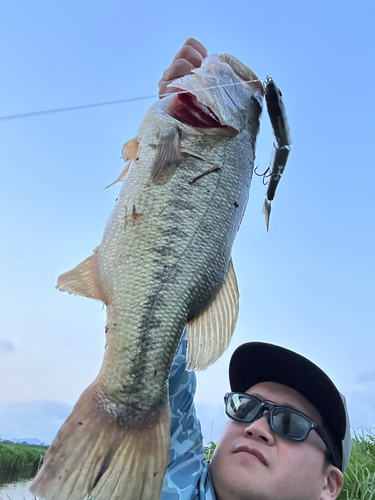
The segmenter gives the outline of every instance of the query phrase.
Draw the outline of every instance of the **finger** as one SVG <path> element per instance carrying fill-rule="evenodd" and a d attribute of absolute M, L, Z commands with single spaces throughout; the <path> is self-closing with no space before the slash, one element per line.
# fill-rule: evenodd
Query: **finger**
<path fill-rule="evenodd" d="M 173 62 L 169 68 L 164 72 L 162 79 L 169 81 L 190 74 L 193 69 L 200 66 L 195 65 L 190 61 L 183 58 L 179 58 Z"/>
<path fill-rule="evenodd" d="M 163 94 L 167 94 L 176 91 L 176 87 L 167 87 L 173 80 L 191 73 L 193 69 L 201 66 L 202 61 L 208 54 L 207 49 L 197 40 L 193 38 L 188 38 L 183 45 L 174 58 L 169 68 L 167 68 L 158 84 L 159 92 L 159 97 Z"/>
<path fill-rule="evenodd" d="M 170 67 L 165 71 L 163 76 L 158 85 L 159 89 L 159 95 L 171 93 L 176 91 L 176 87 L 167 87 L 173 80 L 191 73 L 191 72 L 195 67 L 192 63 L 184 59 L 179 59 L 174 61 Z"/>
<path fill-rule="evenodd" d="M 201 43 L 194 39 L 188 39 L 182 47 L 177 53 L 173 60 L 174 61 L 178 59 L 185 59 L 190 62 L 196 67 L 200 67 L 203 58 L 207 56 L 207 51 L 205 47 Z"/>
<path fill-rule="evenodd" d="M 159 94 L 159 98 L 163 98 L 165 95 L 166 94 L 173 92 L 174 88 L 167 88 L 167 86 L 170 82 L 161 79 L 158 84 Z"/>
<path fill-rule="evenodd" d="M 194 38 L 189 38 L 184 42 L 184 46 L 190 46 L 194 48 L 203 58 L 208 56 L 208 52 L 205 46 L 200 42 Z"/>
<path fill-rule="evenodd" d="M 165 80 L 161 79 L 158 84 L 159 94 L 159 98 L 161 98 L 165 96 L 165 94 L 169 94 L 177 91 L 177 88 L 175 87 L 168 87 L 168 85 L 174 80 Z"/>

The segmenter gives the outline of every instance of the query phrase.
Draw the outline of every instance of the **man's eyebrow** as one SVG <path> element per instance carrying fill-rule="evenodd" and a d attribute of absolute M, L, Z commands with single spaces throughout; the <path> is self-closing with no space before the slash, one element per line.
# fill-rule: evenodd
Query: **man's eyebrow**
<path fill-rule="evenodd" d="M 250 393 L 249 394 L 249 395 L 257 397 L 257 398 L 262 400 L 263 402 L 264 398 L 261 394 L 260 394 L 256 392 L 252 392 Z"/>
<path fill-rule="evenodd" d="M 256 392 L 253 392 L 249 393 L 249 395 L 254 396 L 261 400 L 262 401 L 270 402 L 271 403 L 276 405 L 277 404 L 273 401 L 266 398 L 262 395 Z"/>
<path fill-rule="evenodd" d="M 289 408 L 300 412 L 306 415 L 306 412 L 302 409 L 295 406 L 287 402 L 279 403 L 275 403 L 275 402 L 264 397 L 264 395 L 262 395 L 256 392 L 252 392 L 248 394 L 254 396 L 263 401 L 269 402 L 276 405 L 277 406 L 281 406 Z"/>

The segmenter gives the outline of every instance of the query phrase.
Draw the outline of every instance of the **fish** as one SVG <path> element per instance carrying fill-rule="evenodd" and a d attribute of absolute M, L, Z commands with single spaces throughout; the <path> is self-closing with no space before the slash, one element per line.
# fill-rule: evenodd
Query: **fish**
<path fill-rule="evenodd" d="M 185 327 L 187 339 L 187 365 L 190 370 L 201 370 L 216 361 L 228 346 L 236 324 L 239 308 L 239 291 L 231 256 L 232 246 L 243 217 L 248 199 L 254 163 L 256 142 L 264 94 L 263 86 L 254 72 L 231 54 L 215 54 L 207 57 L 193 73 L 171 82 L 179 91 L 153 104 L 145 115 L 136 137 L 125 143 L 122 153 L 126 168 L 115 181 L 123 181 L 120 193 L 105 227 L 101 243 L 85 261 L 58 278 L 57 289 L 101 301 L 107 307 L 106 342 L 103 362 L 97 377 L 82 394 L 56 436 L 30 489 L 35 496 L 48 500 L 159 500 L 169 455 L 170 413 L 168 402 L 168 377 L 173 358 Z"/>

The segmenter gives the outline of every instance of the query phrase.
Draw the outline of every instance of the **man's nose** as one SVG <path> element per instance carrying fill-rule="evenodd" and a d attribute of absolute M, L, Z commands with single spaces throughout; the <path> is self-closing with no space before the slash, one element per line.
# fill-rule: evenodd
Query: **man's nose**
<path fill-rule="evenodd" d="M 265 411 L 261 417 L 247 425 L 244 430 L 245 436 L 254 438 L 258 439 L 270 445 L 274 443 L 275 439 L 275 436 L 272 430 L 268 421 L 268 411 Z"/>

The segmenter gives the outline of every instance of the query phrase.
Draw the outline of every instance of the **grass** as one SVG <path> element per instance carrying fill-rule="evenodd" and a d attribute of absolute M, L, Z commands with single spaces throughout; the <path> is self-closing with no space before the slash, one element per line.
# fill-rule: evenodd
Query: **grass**
<path fill-rule="evenodd" d="M 337 500 L 375 500 L 375 437 L 374 433 L 368 430 L 363 430 L 361 435 L 354 433 L 352 440 L 352 451 L 349 465 L 345 472 L 344 487 Z"/>
<path fill-rule="evenodd" d="M 362 434 L 354 433 L 352 440 L 352 448 L 350 462 L 344 474 L 344 487 L 337 500 L 375 500 L 375 434 L 369 430 L 363 430 Z M 217 444 L 211 441 L 205 449 L 206 459 L 210 461 Z"/>
<path fill-rule="evenodd" d="M 345 476 L 344 487 L 337 500 L 375 500 L 375 434 L 369 430 L 363 430 L 362 434 L 354 433 L 352 440 L 352 451 L 349 465 L 345 472 Z M 48 447 L 40 447 L 33 445 L 0 442 L 0 469 L 9 470 L 16 470 L 31 464 L 37 468 Z M 217 444 L 211 441 L 205 449 L 206 457 L 210 461 L 216 448 Z"/>
<path fill-rule="evenodd" d="M 17 444 L 7 441 L 2 441 L 0 444 L 0 470 L 9 471 L 13 471 L 28 467 L 33 467 L 38 468 L 48 447 L 43 446 L 29 445 L 25 443 Z"/>
<path fill-rule="evenodd" d="M 211 460 L 214 452 L 216 448 L 217 444 L 217 443 L 211 441 L 208 445 L 209 446 L 205 447 L 205 452 L 206 460 Z"/>

